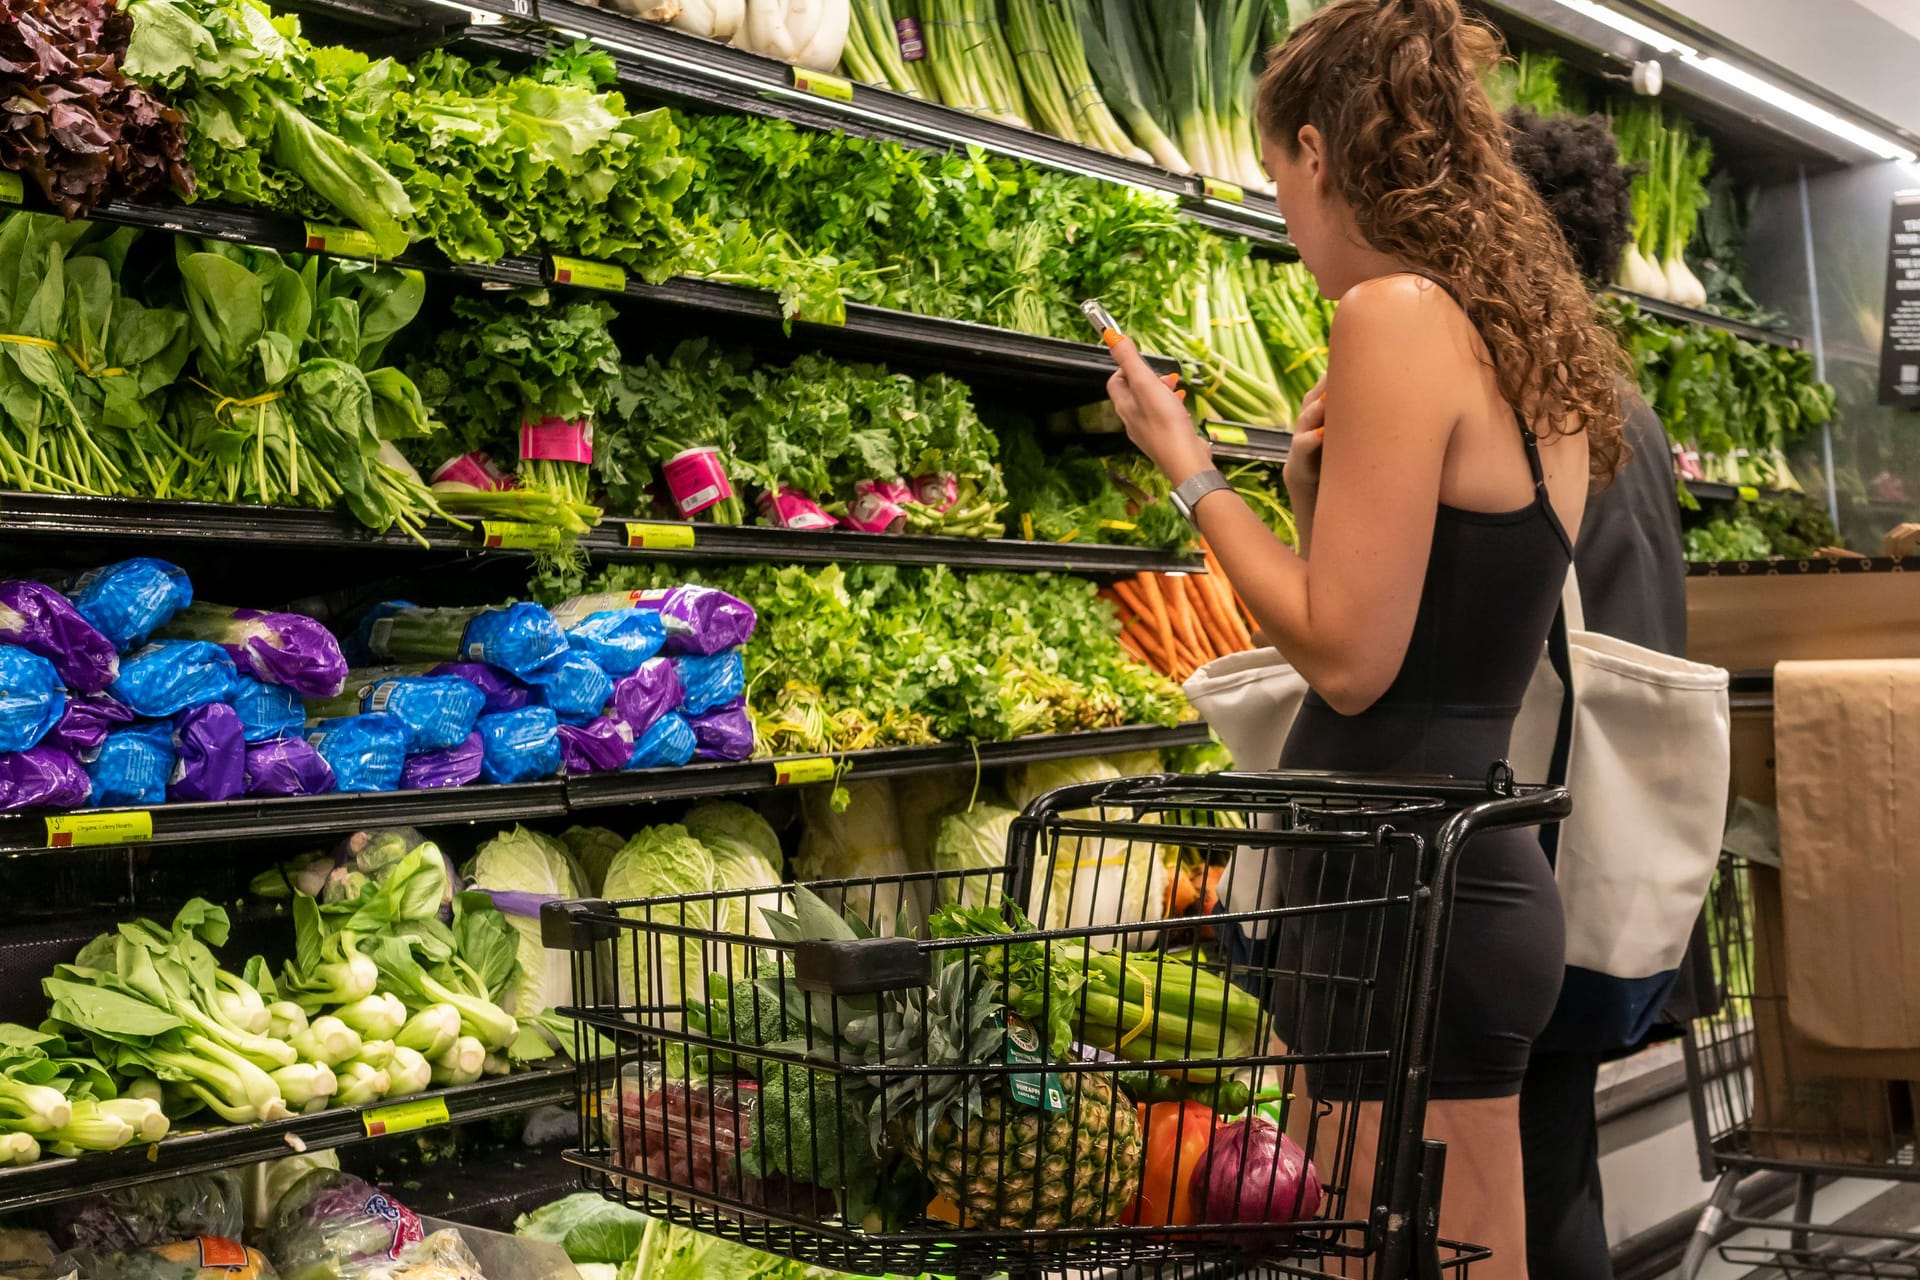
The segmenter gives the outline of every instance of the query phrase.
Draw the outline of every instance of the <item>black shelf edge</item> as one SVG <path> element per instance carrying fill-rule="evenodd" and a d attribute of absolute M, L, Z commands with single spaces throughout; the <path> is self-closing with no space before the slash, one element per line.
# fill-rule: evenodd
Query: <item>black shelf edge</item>
<path fill-rule="evenodd" d="M 839 531 L 812 531 L 680 523 L 611 516 L 578 543 L 595 560 L 610 563 L 675 561 L 718 562 L 945 564 L 959 569 L 1065 573 L 1086 576 L 1129 576 L 1142 572 L 1205 572 L 1204 563 L 1191 555 L 1148 548 Z M 209 503 L 0 492 L 0 534 L 24 537 L 126 537 L 155 541 L 234 545 L 266 540 L 281 548 L 425 550 L 496 556 L 526 556 L 531 551 L 486 547 L 482 521 L 465 530 L 440 520 L 428 520 L 420 543 L 399 532 L 376 533 L 343 512 Z M 634 530 L 656 531 L 686 546 L 631 546 Z"/>
<path fill-rule="evenodd" d="M 1797 560 L 1781 559 L 1738 561 L 1688 562 L 1688 576 L 1698 578 L 1751 578 L 1855 575 L 1873 573 L 1920 573 L 1920 562 L 1901 558 L 1847 556 Z"/>
<path fill-rule="evenodd" d="M 1799 335 L 1728 318 L 1709 311 L 1681 305 L 1609 284 L 1602 291 L 1605 295 L 1629 301 L 1637 305 L 1642 311 L 1662 319 L 1723 330 L 1748 341 L 1785 347 L 1796 350 L 1803 349 L 1805 340 Z"/>
<path fill-rule="evenodd" d="M 1014 764 L 1199 745 L 1211 740 L 1206 724 L 1195 722 L 1172 727 L 1133 726 L 1068 734 L 1038 735 L 1005 742 L 874 749 L 838 754 L 687 767 L 659 777 L 648 774 L 614 774 L 572 778 L 567 780 L 568 804 L 573 811 L 677 799 L 697 799 L 775 788 L 781 767 L 800 761 L 830 760 L 846 766 L 848 779 L 878 779 L 959 767 L 989 768 Z M 826 781 L 814 775 L 808 781 Z"/>
<path fill-rule="evenodd" d="M 1210 738 L 1206 725 L 1196 722 L 1171 727 L 1133 726 L 978 744 L 957 743 L 650 770 L 503 785 L 154 806 L 150 808 L 81 810 L 107 824 L 129 815 L 148 815 L 151 837 L 135 840 L 107 831 L 90 841 L 83 832 L 75 844 L 173 846 L 212 842 L 284 841 L 377 827 L 512 823 L 566 817 L 589 809 L 741 794 L 826 779 L 833 774 L 804 773 L 788 784 L 781 781 L 782 769 L 797 760 L 815 767 L 830 759 L 860 778 L 890 777 L 953 767 L 992 766 L 1202 744 Z M 52 845 L 46 819 L 74 814 L 0 815 L 0 855 L 68 855 L 71 847 Z"/>
<path fill-rule="evenodd" d="M 1233 460 L 1258 461 L 1284 464 L 1290 455 L 1293 434 L 1291 430 L 1258 426 L 1222 420 L 1207 420 L 1200 425 L 1212 443 L 1214 457 Z"/>
<path fill-rule="evenodd" d="M 368 1110 L 423 1099 L 444 1099 L 451 1125 L 557 1104 L 572 1104 L 577 1096 L 577 1069 L 570 1062 L 520 1074 L 494 1078 L 367 1106 L 335 1108 L 270 1123 L 221 1128 L 169 1137 L 158 1142 L 70 1158 L 48 1158 L 31 1165 L 0 1170 L 0 1213 L 9 1213 L 184 1174 L 205 1172 L 315 1150 L 329 1149 L 370 1141 L 362 1117 Z"/>
<path fill-rule="evenodd" d="M 309 797 L 247 799 L 213 803 L 163 804 L 144 809 L 101 809 L 77 811 L 109 820 L 116 815 L 145 813 L 151 818 L 151 837 L 136 844 L 164 846 L 216 841 L 303 838 L 351 831 L 363 827 L 443 825 L 461 823 L 508 823 L 562 817 L 568 812 L 564 782 L 555 780 L 528 783 L 374 793 L 340 793 Z M 51 846 L 45 815 L 10 814 L 0 818 L 0 854 L 67 853 L 67 846 Z"/>
<path fill-rule="evenodd" d="M 1791 491 L 1715 482 L 1691 480 L 1682 477 L 1680 481 L 1694 498 L 1701 502 L 1722 502 L 1772 500 L 1790 496 Z"/>

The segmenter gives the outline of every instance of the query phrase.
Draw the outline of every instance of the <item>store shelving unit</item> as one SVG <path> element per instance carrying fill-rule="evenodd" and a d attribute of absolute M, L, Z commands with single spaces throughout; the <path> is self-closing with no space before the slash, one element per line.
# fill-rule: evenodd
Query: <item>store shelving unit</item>
<path fill-rule="evenodd" d="M 173 1135 L 157 1142 L 74 1158 L 48 1158 L 31 1165 L 0 1170 L 0 1213 L 9 1213 L 143 1183 L 301 1153 L 336 1148 L 387 1136 L 389 1123 L 394 1134 L 418 1131 L 421 1104 L 426 1104 L 435 1124 L 461 1124 L 550 1105 L 573 1103 L 577 1087 L 577 1071 L 570 1062 L 366 1106 L 340 1107 L 272 1122 Z M 439 1119 L 435 1103 L 443 1105 L 445 1120 Z"/>
<path fill-rule="evenodd" d="M 1800 335 L 1782 330 L 1764 327 L 1722 316 L 1714 312 L 1681 305 L 1615 286 L 1606 286 L 1604 294 L 1632 302 L 1647 314 L 1678 323 L 1696 324 L 1726 331 L 1751 342 L 1775 345 L 1797 350 L 1804 347 L 1804 340 Z"/>
<path fill-rule="evenodd" d="M 1920 572 L 1920 565 L 1900 558 L 1854 556 L 1805 559 L 1772 559 L 1753 561 L 1705 561 L 1688 563 L 1689 577 L 1753 577 L 1832 576 L 1891 573 Z"/>

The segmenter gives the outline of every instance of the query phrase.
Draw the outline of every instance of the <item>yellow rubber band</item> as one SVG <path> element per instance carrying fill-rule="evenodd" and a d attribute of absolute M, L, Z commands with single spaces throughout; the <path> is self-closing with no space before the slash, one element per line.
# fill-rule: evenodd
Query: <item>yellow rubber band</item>
<path fill-rule="evenodd" d="M 1291 373 L 1298 370 L 1308 362 L 1319 357 L 1329 354 L 1329 349 L 1324 346 L 1317 346 L 1303 353 L 1291 363 L 1286 366 L 1284 372 Z"/>
<path fill-rule="evenodd" d="M 23 345 L 66 354 L 84 375 L 95 379 L 126 374 L 126 370 L 117 367 L 98 371 L 92 369 L 81 354 L 73 348 L 50 340 L 26 335 L 0 334 L 0 344 Z"/>
<path fill-rule="evenodd" d="M 1129 1043 L 1145 1032 L 1154 1021 L 1156 1016 L 1156 1008 L 1150 992 L 1143 996 L 1143 1013 L 1139 1023 L 1119 1039 L 1116 1050 L 1125 1048 Z"/>
<path fill-rule="evenodd" d="M 64 346 L 60 348 L 65 352 L 83 374 L 91 378 L 99 379 L 125 375 L 126 369 L 118 367 L 112 367 L 96 371 L 88 363 L 82 354 L 70 346 Z"/>
<path fill-rule="evenodd" d="M 193 384 L 209 394 L 219 397 L 213 411 L 216 417 L 231 409 L 244 409 L 262 406 L 284 398 L 285 392 L 275 391 L 248 398 L 239 398 L 221 395 L 216 390 L 197 379 L 189 379 Z"/>
<path fill-rule="evenodd" d="M 7 334 L 0 334 L 0 344 L 8 344 L 29 346 L 54 351 L 61 351 L 63 347 L 59 343 L 41 338 L 23 335 Z"/>

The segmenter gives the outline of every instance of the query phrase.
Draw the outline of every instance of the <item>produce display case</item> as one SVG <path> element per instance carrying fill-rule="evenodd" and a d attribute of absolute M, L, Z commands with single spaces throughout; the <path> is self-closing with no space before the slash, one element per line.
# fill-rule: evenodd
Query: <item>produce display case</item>
<path fill-rule="evenodd" d="M 1568 810 L 1564 791 L 1515 791 L 1508 776 L 1485 784 L 1230 773 L 1206 780 L 1163 776 L 1084 784 L 1041 796 L 1014 825 L 1005 867 L 637 900 L 553 903 L 542 912 L 546 943 L 572 951 L 584 1103 L 577 1160 L 589 1186 L 637 1208 L 828 1268 L 973 1275 L 1028 1268 L 1172 1267 L 1254 1254 L 1285 1275 L 1364 1258 L 1367 1275 L 1408 1277 L 1468 1266 L 1476 1251 L 1443 1249 L 1432 1232 L 1444 1151 L 1421 1138 L 1455 858 L 1472 832 L 1551 820 Z M 1151 920 L 1126 894 L 1127 868 L 1168 848 L 1224 858 L 1244 849 L 1291 886 L 1284 906 L 1228 909 L 1211 926 L 1274 939 L 1270 956 L 1237 960 L 1230 946 L 1189 954 L 1172 942 L 1183 924 Z M 1351 1103 L 1371 1076 L 1390 1081 L 1378 1153 L 1357 1148 Z M 1141 1151 L 1190 1125 L 1205 1151 L 1187 1186 Z M 981 1039 L 1007 1045 L 1005 1059 L 981 1060 Z"/>

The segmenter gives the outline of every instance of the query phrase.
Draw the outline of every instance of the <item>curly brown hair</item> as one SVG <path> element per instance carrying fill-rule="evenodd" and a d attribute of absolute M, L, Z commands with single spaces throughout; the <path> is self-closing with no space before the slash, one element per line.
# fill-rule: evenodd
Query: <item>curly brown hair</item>
<path fill-rule="evenodd" d="M 1311 123 L 1324 138 L 1330 180 L 1352 210 L 1359 230 L 1373 247 L 1450 282 L 1490 349 L 1503 394 L 1542 436 L 1587 433 L 1593 475 L 1601 484 L 1610 481 L 1627 457 L 1620 398 L 1626 355 L 1600 315 L 1542 198 L 1512 162 L 1508 129 L 1485 93 L 1481 75 L 1503 55 L 1499 38 L 1488 26 L 1465 17 L 1457 0 L 1336 0 L 1299 25 L 1273 56 L 1259 83 L 1256 110 L 1262 133 L 1297 155 L 1299 130 Z"/>

